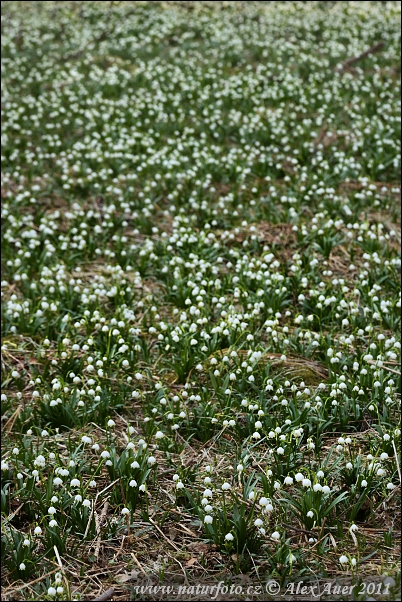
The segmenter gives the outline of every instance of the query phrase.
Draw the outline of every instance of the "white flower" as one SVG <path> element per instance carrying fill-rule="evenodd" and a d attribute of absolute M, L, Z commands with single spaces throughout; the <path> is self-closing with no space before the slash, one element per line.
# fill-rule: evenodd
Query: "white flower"
<path fill-rule="evenodd" d="M 272 539 L 276 541 L 280 540 L 280 533 L 278 531 L 274 531 L 271 536 Z"/>
<path fill-rule="evenodd" d="M 51 596 L 56 596 L 57 592 L 57 590 L 53 587 L 49 587 L 48 590 L 48 595 Z"/>
<path fill-rule="evenodd" d="M 204 518 L 204 523 L 207 524 L 212 524 L 213 522 L 213 517 L 209 515 L 206 515 Z"/>
<path fill-rule="evenodd" d="M 22 572 L 24 570 L 26 569 L 26 565 L 24 563 L 20 563 L 19 568 Z"/>
<path fill-rule="evenodd" d="M 157 431 L 155 434 L 155 438 L 158 439 L 160 439 L 164 437 L 164 433 L 161 431 Z"/>
<path fill-rule="evenodd" d="M 234 537 L 232 533 L 229 533 L 225 535 L 225 540 L 230 542 L 234 540 Z"/>
<path fill-rule="evenodd" d="M 307 512 L 307 517 L 312 518 L 314 517 L 314 512 L 310 510 L 310 511 Z"/>
<path fill-rule="evenodd" d="M 125 507 L 121 510 L 121 514 L 124 515 L 128 515 L 130 514 L 130 510 L 127 508 Z"/>
<path fill-rule="evenodd" d="M 152 465 L 156 463 L 156 458 L 154 456 L 150 456 L 147 461 L 149 465 Z"/>
<path fill-rule="evenodd" d="M 73 487 L 79 487 L 80 485 L 80 481 L 77 479 L 72 479 L 70 483 L 70 486 Z"/>
<path fill-rule="evenodd" d="M 107 426 L 110 427 L 114 427 L 116 423 L 111 419 L 109 419 L 107 423 Z"/>
<path fill-rule="evenodd" d="M 40 535 L 42 532 L 42 531 L 41 527 L 37 526 L 34 530 L 34 534 L 36 535 Z"/>
<path fill-rule="evenodd" d="M 56 513 L 56 509 L 52 506 L 48 508 L 48 514 L 52 515 Z"/>
<path fill-rule="evenodd" d="M 254 525 L 257 527 L 261 527 L 263 525 L 263 521 L 259 518 L 254 521 Z"/>
<path fill-rule="evenodd" d="M 212 491 L 209 489 L 205 489 L 203 493 L 203 497 L 205 498 L 212 497 Z"/>
<path fill-rule="evenodd" d="M 346 555 L 342 555 L 339 559 L 339 562 L 342 564 L 347 564 L 349 561 L 348 557 Z"/>

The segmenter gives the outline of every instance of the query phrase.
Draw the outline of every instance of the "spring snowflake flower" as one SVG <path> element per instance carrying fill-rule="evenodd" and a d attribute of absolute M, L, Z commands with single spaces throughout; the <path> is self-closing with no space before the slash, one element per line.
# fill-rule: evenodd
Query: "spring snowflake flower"
<path fill-rule="evenodd" d="M 209 515 L 206 515 L 204 518 L 204 523 L 207 524 L 212 524 L 213 522 L 213 517 Z"/>
<path fill-rule="evenodd" d="M 232 533 L 229 533 L 225 535 L 225 540 L 229 542 L 233 541 L 234 539 L 234 537 Z"/>
<path fill-rule="evenodd" d="M 276 541 L 279 541 L 280 539 L 280 533 L 278 531 L 274 531 L 271 535 L 271 538 Z"/>

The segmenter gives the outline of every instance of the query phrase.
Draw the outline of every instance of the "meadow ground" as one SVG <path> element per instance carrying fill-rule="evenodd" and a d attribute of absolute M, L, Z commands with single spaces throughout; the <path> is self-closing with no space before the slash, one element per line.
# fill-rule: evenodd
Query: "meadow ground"
<path fill-rule="evenodd" d="M 400 588 L 400 221 L 400 59 L 400 3 L 394 2 L 25 2 L 2 2 L 2 454 L 2 596 L 3 600 L 182 599 L 177 591 L 140 590 L 144 586 L 189 586 L 184 599 L 312 599 L 299 584 L 320 585 L 323 600 L 398 600 Z M 197 592 L 196 585 L 222 583 L 214 595 Z"/>

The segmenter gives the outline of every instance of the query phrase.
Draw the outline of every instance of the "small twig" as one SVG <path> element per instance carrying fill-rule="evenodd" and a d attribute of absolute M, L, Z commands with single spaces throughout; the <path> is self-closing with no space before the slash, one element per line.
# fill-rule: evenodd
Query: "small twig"
<path fill-rule="evenodd" d="M 378 368 L 387 370 L 399 376 L 401 376 L 401 373 L 389 367 L 384 365 L 378 366 L 376 361 L 372 360 L 368 360 L 368 362 L 369 364 L 377 366 Z"/>
<path fill-rule="evenodd" d="M 298 532 L 311 536 L 315 536 L 315 534 L 311 531 L 294 527 L 290 525 L 283 523 L 282 522 L 282 526 L 295 531 Z"/>
<path fill-rule="evenodd" d="M 60 570 L 59 565 L 57 568 L 34 580 L 17 588 L 14 589 L 14 591 L 19 591 L 25 588 L 35 584 L 43 580 L 47 577 L 59 571 Z"/>
<path fill-rule="evenodd" d="M 2 520 L 2 524 L 3 526 L 9 523 L 16 515 L 19 511 L 24 505 L 24 503 L 23 503 L 10 515 L 3 521 Z"/>
<path fill-rule="evenodd" d="M 95 512 L 96 528 L 98 536 L 98 537 L 94 554 L 96 558 L 98 558 L 100 549 L 101 541 L 101 527 L 108 510 L 109 504 L 108 500 L 106 500 L 103 507 L 101 514 L 98 519 L 98 517 L 96 513 Z"/>
<path fill-rule="evenodd" d="M 88 521 L 85 533 L 84 534 L 84 540 L 88 532 L 89 528 L 94 512 L 96 504 L 98 497 L 114 485 L 120 479 L 117 479 L 114 481 L 106 487 L 100 492 L 96 495 Z"/>
<path fill-rule="evenodd" d="M 159 532 L 165 540 L 168 543 L 178 552 L 180 551 L 178 547 L 164 534 L 157 524 L 153 521 L 151 517 L 149 517 L 149 520 Z"/>
<path fill-rule="evenodd" d="M 385 42 L 381 41 L 368 49 L 359 55 L 357 56 L 352 57 L 343 62 L 342 66 L 345 68 L 349 67 L 354 64 L 365 58 L 371 54 L 378 52 L 385 46 Z"/>
<path fill-rule="evenodd" d="M 133 558 L 133 559 L 139 568 L 142 573 L 146 576 L 147 576 L 147 574 L 138 560 L 134 553 L 132 551 L 131 555 Z"/>
<path fill-rule="evenodd" d="M 121 544 L 119 549 L 117 553 L 114 555 L 113 560 L 114 560 L 119 556 L 122 551 L 124 546 L 124 542 L 126 537 L 126 535 L 123 535 Z"/>
<path fill-rule="evenodd" d="M 115 592 L 115 589 L 113 588 L 109 588 L 109 589 L 105 591 L 105 592 L 94 599 L 93 598 L 93 602 L 101 602 L 106 601 L 110 599 L 114 596 Z"/>
<path fill-rule="evenodd" d="M 58 563 L 66 586 L 68 597 L 70 597 L 70 590 L 69 583 L 66 576 L 63 564 L 60 557 L 58 550 L 56 545 L 54 545 L 54 549 L 57 560 Z"/>
<path fill-rule="evenodd" d="M 395 455 L 395 459 L 397 467 L 398 474 L 400 483 L 402 483 L 401 476 L 401 471 L 400 467 L 399 462 L 397 451 L 394 440 L 392 440 L 392 443 Z"/>
<path fill-rule="evenodd" d="M 11 422 L 11 425 L 8 430 L 11 431 L 18 416 L 22 408 L 22 407 L 20 404 L 15 411 L 4 426 L 3 428 L 3 432 L 6 432 L 8 424 Z"/>

